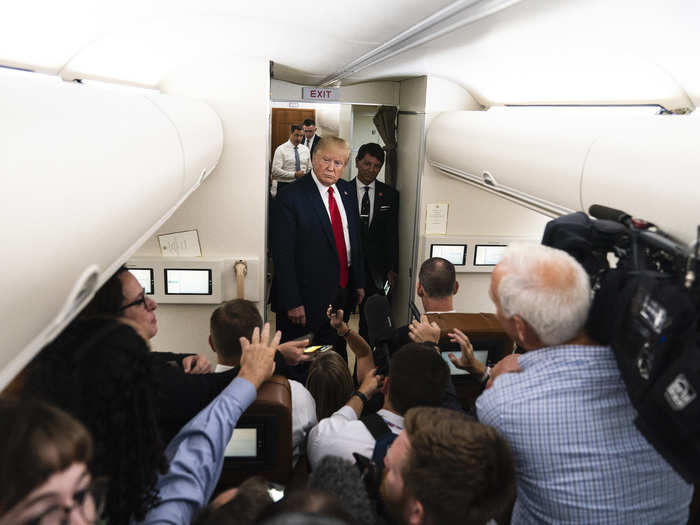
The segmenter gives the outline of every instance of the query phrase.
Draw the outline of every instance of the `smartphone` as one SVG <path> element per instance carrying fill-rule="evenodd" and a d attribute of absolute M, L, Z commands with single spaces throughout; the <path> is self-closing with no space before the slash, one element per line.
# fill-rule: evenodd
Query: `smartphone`
<path fill-rule="evenodd" d="M 331 305 L 331 313 L 335 314 L 338 309 L 346 310 L 349 302 L 349 290 L 346 288 L 342 288 L 338 287 L 335 296 Z"/>
<path fill-rule="evenodd" d="M 295 341 L 302 341 L 308 339 L 309 343 L 312 343 L 314 338 L 314 334 L 313 333 L 309 333 L 299 337 L 292 340 Z"/>
<path fill-rule="evenodd" d="M 315 346 L 310 346 L 305 348 L 304 353 L 308 354 L 313 353 L 319 352 L 324 352 L 328 350 L 333 348 L 333 346 L 331 345 L 313 345 Z"/>
<path fill-rule="evenodd" d="M 421 317 L 420 311 L 419 311 L 417 307 L 413 301 L 409 301 L 409 307 L 412 315 L 416 320 L 420 321 Z"/>

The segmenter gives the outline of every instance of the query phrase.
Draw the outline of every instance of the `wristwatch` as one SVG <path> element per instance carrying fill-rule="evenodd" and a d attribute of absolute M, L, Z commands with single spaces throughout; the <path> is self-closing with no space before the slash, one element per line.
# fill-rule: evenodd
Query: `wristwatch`
<path fill-rule="evenodd" d="M 356 396 L 362 401 L 364 407 L 365 406 L 366 406 L 368 402 L 368 398 L 365 395 L 365 394 L 358 390 L 357 390 L 355 391 L 354 391 L 351 397 Z"/>

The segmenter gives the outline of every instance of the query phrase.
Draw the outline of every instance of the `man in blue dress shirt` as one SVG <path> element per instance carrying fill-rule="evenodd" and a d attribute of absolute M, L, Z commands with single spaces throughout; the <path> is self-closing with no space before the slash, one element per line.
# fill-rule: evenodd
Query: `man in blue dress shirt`
<path fill-rule="evenodd" d="M 692 489 L 651 446 L 634 426 L 635 411 L 628 397 L 611 348 L 596 345 L 583 331 L 590 305 L 590 288 L 588 276 L 580 265 L 565 252 L 544 246 L 514 245 L 509 247 L 493 273 L 489 293 L 496 307 L 496 315 L 506 331 L 526 352 L 511 363 L 518 373 L 504 373 L 479 397 L 476 404 L 479 420 L 498 429 L 509 443 L 515 456 L 517 495 L 511 523 L 515 525 L 526 523 L 683 524 L 687 522 Z"/>
<path fill-rule="evenodd" d="M 255 328 L 250 342 L 241 337 L 242 354 L 239 373 L 233 381 L 204 409 L 180 430 L 166 448 L 165 454 L 170 464 L 169 471 L 158 478 L 159 503 L 149 511 L 142 523 L 153 525 L 157 524 L 180 525 L 190 524 L 198 511 L 207 504 L 212 495 L 221 474 L 226 446 L 241 415 L 255 400 L 257 390 L 275 371 L 274 357 L 281 335 L 278 331 L 271 340 L 269 324 L 265 324 L 261 335 L 259 328 Z"/>

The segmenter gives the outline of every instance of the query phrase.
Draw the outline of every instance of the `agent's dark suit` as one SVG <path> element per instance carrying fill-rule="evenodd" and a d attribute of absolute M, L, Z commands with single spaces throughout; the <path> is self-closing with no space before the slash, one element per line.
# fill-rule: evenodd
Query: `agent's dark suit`
<path fill-rule="evenodd" d="M 321 138 L 320 136 L 316 134 L 310 147 L 311 156 L 313 156 L 314 151 L 317 145 Z M 306 137 L 303 138 L 302 144 L 306 145 Z"/>
<path fill-rule="evenodd" d="M 392 271 L 398 274 L 398 219 L 399 193 L 387 185 L 379 181 L 375 181 L 375 190 L 372 219 L 368 229 L 361 221 L 362 245 L 364 254 L 367 284 L 366 289 L 366 297 L 382 292 L 388 271 Z M 367 330 L 363 303 L 360 307 L 360 334 L 367 340 Z M 359 209 L 357 190 L 357 178 L 350 182 L 352 186 L 352 194 Z"/>
<path fill-rule="evenodd" d="M 272 296 L 272 309 L 277 313 L 277 328 L 283 330 L 283 341 L 289 340 L 311 332 L 317 335 L 315 344 L 331 344 L 335 342 L 335 332 L 331 329 L 326 316 L 326 311 L 336 294 L 339 282 L 340 265 L 329 216 L 311 173 L 289 185 L 277 198 L 273 213 L 271 247 L 275 272 Z M 365 288 L 365 274 L 360 235 L 359 213 L 351 184 L 341 179 L 335 184 L 346 212 L 350 241 L 350 261 L 348 289 Z M 287 317 L 287 311 L 301 305 L 305 307 L 306 327 L 292 324 Z"/>

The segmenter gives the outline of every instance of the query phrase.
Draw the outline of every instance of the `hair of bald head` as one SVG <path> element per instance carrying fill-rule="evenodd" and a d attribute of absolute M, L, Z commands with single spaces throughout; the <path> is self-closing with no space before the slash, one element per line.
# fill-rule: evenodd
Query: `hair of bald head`
<path fill-rule="evenodd" d="M 591 302 L 591 292 L 589 278 L 582 266 L 572 257 L 564 251 L 540 245 L 524 244 L 513 244 L 506 249 L 498 267 L 501 276 L 496 293 L 501 310 L 508 319 L 517 315 L 527 322 L 545 345 L 550 346 L 565 343 L 580 334 L 586 322 Z"/>
<path fill-rule="evenodd" d="M 314 151 L 314 156 L 318 155 L 320 151 L 341 150 L 346 152 L 346 157 L 349 157 L 351 149 L 349 144 L 346 140 L 336 136 L 323 136 L 319 141 Z"/>

